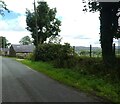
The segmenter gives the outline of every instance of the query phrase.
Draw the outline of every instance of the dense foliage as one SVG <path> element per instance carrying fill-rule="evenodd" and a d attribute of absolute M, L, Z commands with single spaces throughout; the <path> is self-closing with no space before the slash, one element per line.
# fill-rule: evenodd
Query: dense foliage
<path fill-rule="evenodd" d="M 70 57 L 74 54 L 73 49 L 68 43 L 63 44 L 65 45 L 57 44 L 49 43 L 51 44 L 44 43 L 46 44 L 43 44 L 39 45 L 35 51 L 34 55 L 34 59 L 36 60 L 47 61 L 54 61 L 57 65 L 61 67 L 64 66 L 63 63 L 64 61 L 69 60 Z"/>
<path fill-rule="evenodd" d="M 26 36 L 22 38 L 19 42 L 20 44 L 27 45 L 31 44 L 32 42 L 29 36 Z"/>
<path fill-rule="evenodd" d="M 89 8 L 89 10 L 94 12 L 99 11 L 100 11 L 100 26 L 101 24 L 100 29 L 100 39 L 102 50 L 102 54 L 104 62 L 107 66 L 114 66 L 116 62 L 115 58 L 115 54 L 112 46 L 113 44 L 113 38 L 120 38 L 119 31 L 118 21 L 119 15 L 120 2 L 94 2 L 94 0 L 89 0 L 88 2 L 85 0 L 83 0 L 83 3 L 88 3 L 88 7 L 87 9 L 87 4 L 85 4 L 84 12 L 85 10 L 86 12 Z"/>
<path fill-rule="evenodd" d="M 39 43 L 40 44 L 44 43 L 44 41 L 48 40 L 46 39 L 52 36 L 57 36 L 60 31 L 60 30 L 59 26 L 61 25 L 61 21 L 56 18 L 56 14 L 57 12 L 56 8 L 50 9 L 50 8 L 46 2 L 38 2 L 38 6 L 37 7 L 36 12 L 32 12 L 29 10 L 27 10 L 26 15 L 27 30 L 31 32 L 32 38 L 35 40 L 33 41 L 36 47 Z M 36 28 L 36 24 L 37 26 L 37 31 Z"/>
<path fill-rule="evenodd" d="M 9 46 L 11 44 L 7 42 L 9 41 L 5 38 L 7 37 L 0 36 L 0 48 L 5 48 Z"/>

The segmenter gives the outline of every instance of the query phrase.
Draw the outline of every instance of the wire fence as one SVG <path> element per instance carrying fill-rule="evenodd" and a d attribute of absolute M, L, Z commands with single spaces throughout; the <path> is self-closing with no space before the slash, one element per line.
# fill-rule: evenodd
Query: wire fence
<path fill-rule="evenodd" d="M 88 47 L 74 47 L 75 52 L 80 56 L 94 57 L 102 57 L 102 49 L 99 47 L 94 47 L 91 45 Z M 120 39 L 119 39 L 117 47 L 116 44 L 113 44 L 113 53 L 114 51 L 116 56 L 120 56 Z"/>

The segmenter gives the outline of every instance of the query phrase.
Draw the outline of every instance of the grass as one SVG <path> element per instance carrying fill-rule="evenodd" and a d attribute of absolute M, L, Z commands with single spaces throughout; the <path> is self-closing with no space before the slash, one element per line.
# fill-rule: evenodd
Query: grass
<path fill-rule="evenodd" d="M 114 83 L 116 84 L 111 83 L 108 81 L 102 78 L 102 75 L 101 78 L 94 75 L 85 75 L 81 73 L 76 72 L 70 69 L 56 68 L 54 68 L 52 64 L 44 62 L 36 62 L 28 60 L 20 60 L 20 62 L 28 66 L 37 71 L 41 72 L 54 79 L 60 82 L 73 87 L 86 92 L 89 93 L 94 94 L 103 98 L 112 102 L 117 103 L 115 102 L 120 102 L 120 83 Z"/>

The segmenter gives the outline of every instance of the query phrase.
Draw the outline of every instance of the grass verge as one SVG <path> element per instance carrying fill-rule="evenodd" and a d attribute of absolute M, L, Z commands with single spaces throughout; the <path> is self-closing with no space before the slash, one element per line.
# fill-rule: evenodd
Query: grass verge
<path fill-rule="evenodd" d="M 120 102 L 120 83 L 115 83 L 117 84 L 110 83 L 104 79 L 103 81 L 102 76 L 98 78 L 97 76 L 87 75 L 82 74 L 77 72 L 72 71 L 71 69 L 55 68 L 51 64 L 44 62 L 35 62 L 28 60 L 18 60 L 22 63 L 28 66 L 37 71 L 41 72 L 58 81 L 65 84 L 73 87 L 78 89 L 89 93 L 94 94 L 101 97 L 106 99 L 110 101 L 115 103 Z"/>

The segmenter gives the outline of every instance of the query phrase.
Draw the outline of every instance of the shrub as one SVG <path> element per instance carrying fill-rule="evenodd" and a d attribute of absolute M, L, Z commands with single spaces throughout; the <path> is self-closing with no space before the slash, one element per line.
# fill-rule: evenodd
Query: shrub
<path fill-rule="evenodd" d="M 73 48 L 69 45 L 71 44 L 65 43 L 64 45 L 58 44 L 52 44 L 54 43 L 49 44 L 45 43 L 46 44 L 40 44 L 36 50 L 35 50 L 34 54 L 35 60 L 48 61 L 52 61 L 56 60 L 60 65 L 63 60 L 67 60 L 70 55 L 73 55 Z"/>
<path fill-rule="evenodd" d="M 26 55 L 28 56 L 24 57 L 29 60 L 33 60 L 33 53 L 30 53 Z"/>
<path fill-rule="evenodd" d="M 24 59 L 26 56 L 26 54 L 24 53 L 17 53 L 16 56 L 17 58 Z"/>

